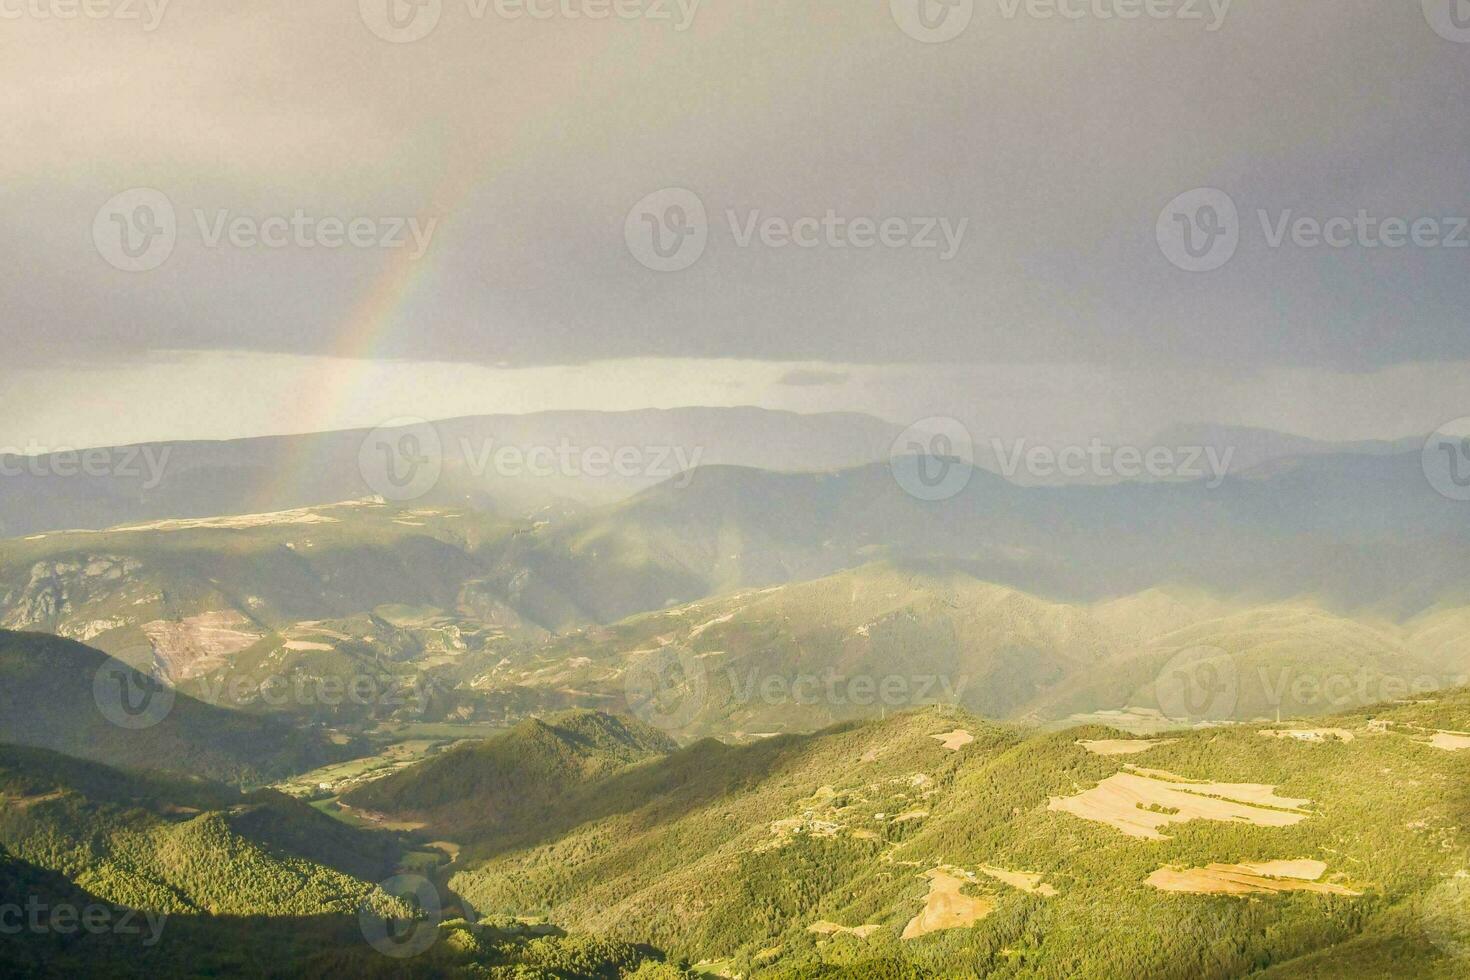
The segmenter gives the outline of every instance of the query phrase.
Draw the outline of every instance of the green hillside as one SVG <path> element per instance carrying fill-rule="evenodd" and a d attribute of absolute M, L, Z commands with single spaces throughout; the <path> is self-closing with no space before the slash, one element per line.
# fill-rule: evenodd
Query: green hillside
<path fill-rule="evenodd" d="M 386 837 L 352 829 L 295 800 L 267 790 L 244 796 L 219 784 L 119 770 L 41 750 L 0 745 L 0 842 L 15 856 L 60 873 L 105 900 L 132 907 L 170 913 L 203 912 L 219 915 L 353 913 L 372 891 L 370 883 L 390 876 L 400 854 L 398 844 Z"/>
<path fill-rule="evenodd" d="M 0 929 L 0 977 L 40 977 L 66 980 L 83 975 L 163 980 L 208 976 L 349 976 L 372 980 L 620 980 L 692 980 L 693 975 L 665 962 L 658 952 L 646 946 L 550 932 L 535 936 L 473 926 L 463 920 L 415 923 L 412 928 L 433 929 L 434 944 L 414 957 L 388 957 L 366 942 L 357 916 L 322 914 L 307 916 L 272 915 L 228 916 L 150 913 L 108 903 L 63 877 L 0 849 L 0 907 L 35 908 L 43 929 Z M 101 929 L 83 930 L 74 924 L 80 915 L 87 915 Z"/>
<path fill-rule="evenodd" d="M 1124 735 L 1098 726 L 1039 734 L 989 724 L 959 711 L 937 709 L 733 747 L 706 740 L 651 763 L 613 772 L 562 795 L 554 809 L 467 837 L 450 885 L 483 915 L 537 915 L 574 931 L 646 941 L 734 976 L 1155 977 L 1463 976 L 1470 932 L 1470 850 L 1460 830 L 1470 813 L 1470 756 L 1448 732 L 1470 731 L 1470 693 L 1458 693 L 1331 718 L 1329 732 L 1288 724 L 1300 737 L 1275 735 L 1254 725 L 1204 729 L 1130 745 L 1138 754 L 1107 754 Z M 1239 877 L 1245 864 L 1261 868 L 1247 894 L 1211 894 L 1215 864 Z M 1155 875 L 1194 883 L 1183 892 L 1149 883 Z M 1279 863 L 1321 862 L 1315 872 L 1273 871 Z M 1133 787 L 1117 795 L 1092 792 L 1102 784 Z M 935 922 L 922 923 L 926 903 L 935 904 Z"/>
<path fill-rule="evenodd" d="M 353 829 L 276 792 L 247 794 L 205 781 L 111 768 L 42 750 L 0 744 L 0 909 L 11 904 L 24 916 L 34 914 L 39 927 L 8 918 L 0 932 L 0 976 L 64 976 L 351 975 L 369 977 L 624 977 L 683 977 L 645 945 L 566 935 L 557 929 L 486 928 L 439 914 L 415 927 L 437 933 L 421 952 L 409 958 L 388 957 L 370 945 L 359 915 L 364 908 L 408 922 L 423 913 L 375 883 L 394 875 L 403 851 L 393 835 Z M 80 930 L 68 908 L 103 918 L 106 929 Z M 58 910 L 73 919 L 51 919 Z"/>
<path fill-rule="evenodd" d="M 539 820 L 569 792 L 631 765 L 664 756 L 678 747 L 666 734 L 634 720 L 590 711 L 576 711 L 544 719 L 529 719 L 507 733 L 479 742 L 462 745 L 400 772 L 367 784 L 345 795 L 340 802 L 352 809 L 391 813 L 397 819 L 427 824 L 433 831 L 455 838 L 464 834 L 484 834 L 499 826 Z"/>
<path fill-rule="evenodd" d="M 246 795 L 218 783 L 112 768 L 40 750 L 0 744 L 0 909 L 11 908 L 0 930 L 0 976 L 196 977 L 201 976 L 517 977 L 676 980 L 688 976 L 647 945 L 571 935 L 553 927 L 485 926 L 458 918 L 456 906 L 421 910 L 375 882 L 391 878 L 403 854 L 396 838 L 384 833 L 358 831 L 269 789 Z M 411 956 L 390 956 L 371 944 L 363 909 L 398 921 L 409 937 L 428 931 Z"/>

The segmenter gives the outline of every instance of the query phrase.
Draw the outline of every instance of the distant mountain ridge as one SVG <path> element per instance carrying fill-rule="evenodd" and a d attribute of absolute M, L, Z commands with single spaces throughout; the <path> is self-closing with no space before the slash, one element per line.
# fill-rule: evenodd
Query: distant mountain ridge
<path fill-rule="evenodd" d="M 1091 604 L 1160 588 L 1197 593 L 1255 608 L 1301 600 L 1336 614 L 1402 623 L 1436 610 L 1447 613 L 1434 643 L 1454 657 L 1453 611 L 1470 607 L 1470 528 L 1463 503 L 1443 497 L 1427 482 L 1418 453 L 1298 455 L 1211 486 L 1208 481 L 1023 487 L 977 467 L 965 488 L 948 499 L 928 502 L 906 492 L 915 458 L 821 472 L 782 472 L 712 464 L 613 504 L 546 519 L 501 519 L 465 508 L 358 503 L 204 521 L 170 521 L 104 532 L 48 533 L 0 542 L 0 626 L 72 635 L 170 680 L 218 683 L 238 669 L 256 682 L 301 668 L 313 676 L 397 675 L 442 668 L 451 684 L 468 679 L 458 664 L 542 643 L 548 636 L 748 590 L 812 581 L 876 562 L 958 569 L 970 578 L 1065 604 Z M 513 714 L 572 706 L 576 696 L 541 686 L 550 703 L 509 692 L 500 705 Z M 481 709 L 465 700 L 436 701 L 436 717 Z M 1018 703 L 1009 696 L 979 709 L 1006 712 Z"/>
<path fill-rule="evenodd" d="M 1231 476 L 1213 488 L 1205 481 L 1072 486 L 1019 486 L 977 467 L 962 492 L 941 501 L 919 500 L 902 487 L 919 484 L 916 458 L 820 474 L 774 473 L 739 467 L 703 466 L 686 486 L 660 485 L 621 503 L 573 517 L 513 542 L 503 561 L 532 590 L 539 587 L 603 621 L 738 589 L 811 579 L 880 558 L 964 560 L 978 577 L 1073 601 L 1134 593 L 1163 583 L 1268 599 L 1310 595 L 1350 607 L 1372 604 L 1410 614 L 1442 602 L 1470 602 L 1470 527 L 1463 503 L 1439 495 L 1424 476 L 1419 453 L 1366 456 L 1333 454 L 1280 460 L 1269 477 Z"/>
<path fill-rule="evenodd" d="M 424 502 L 469 506 L 507 516 L 523 516 L 568 502 L 585 506 L 616 501 L 678 474 L 682 465 L 727 463 L 779 470 L 817 470 L 847 467 L 884 458 L 902 427 L 859 413 L 800 414 L 755 408 L 694 408 L 621 412 L 553 412 L 465 417 L 434 422 L 444 472 Z M 377 492 L 360 471 L 360 457 L 367 428 L 214 442 L 151 443 L 105 450 L 106 472 L 84 469 L 76 453 L 34 457 L 0 457 L 6 475 L 0 481 L 0 538 L 70 529 L 97 529 L 164 519 L 199 518 L 284 510 L 365 497 Z M 495 451 L 505 447 L 558 451 L 564 446 L 576 451 L 571 472 L 540 475 L 496 464 Z M 621 448 L 637 455 L 624 470 L 600 463 L 595 470 L 579 457 L 589 449 L 605 450 L 610 461 Z M 582 467 L 595 475 L 579 478 Z"/>
<path fill-rule="evenodd" d="M 1222 451 L 1229 450 L 1232 455 L 1232 473 L 1241 474 L 1270 461 L 1300 456 L 1331 455 L 1391 455 L 1419 450 L 1428 434 L 1389 440 L 1372 440 L 1330 441 L 1254 427 L 1180 423 L 1163 429 L 1150 440 L 1152 444 L 1164 446 L 1206 446 Z"/>
<path fill-rule="evenodd" d="M 688 466 L 732 465 L 781 472 L 818 472 L 847 469 L 887 459 L 905 426 L 860 413 L 803 414 L 752 407 L 689 407 L 618 412 L 568 411 L 459 417 L 434 422 L 444 472 L 423 503 L 471 507 L 509 517 L 615 503 L 658 484 Z M 367 428 L 219 441 L 158 442 L 96 449 L 107 462 L 100 473 L 75 452 L 26 457 L 0 455 L 0 538 L 71 529 L 99 529 L 166 519 L 217 517 L 329 504 L 376 493 L 358 466 Z M 1189 424 L 1169 427 L 1150 441 L 1160 447 L 1208 446 L 1230 454 L 1230 472 L 1238 474 L 1276 460 L 1315 455 L 1379 455 L 1417 449 L 1422 439 L 1333 443 L 1261 429 Z M 634 451 L 632 473 L 601 466 L 596 474 L 498 472 L 494 451 L 504 448 L 606 452 Z M 973 431 L 973 462 L 991 472 L 1006 473 L 1004 457 L 984 431 Z M 1046 484 L 1022 473 L 1012 474 L 1019 484 Z"/>
<path fill-rule="evenodd" d="M 1064 603 L 977 578 L 959 565 L 882 562 L 842 571 L 824 578 L 736 592 L 577 631 L 495 664 L 471 681 L 477 689 L 577 690 L 608 705 L 628 703 L 627 686 L 663 658 L 698 677 L 684 701 L 665 712 L 681 739 L 712 735 L 810 731 L 832 723 L 933 704 L 950 704 L 989 718 L 1053 723 L 1076 714 L 1131 708 L 1153 713 L 1160 724 L 1180 709 L 1168 691 L 1162 701 L 1154 686 L 1176 654 L 1201 647 L 1221 652 L 1236 678 L 1229 704 L 1219 703 L 1217 720 L 1320 714 L 1407 694 L 1414 683 L 1448 687 L 1470 682 L 1470 637 L 1462 632 L 1470 607 L 1437 609 L 1401 623 L 1376 616 L 1337 614 L 1307 600 L 1256 603 L 1177 588 L 1161 588 L 1095 603 Z M 1319 690 L 1327 678 L 1339 678 L 1331 692 Z"/>

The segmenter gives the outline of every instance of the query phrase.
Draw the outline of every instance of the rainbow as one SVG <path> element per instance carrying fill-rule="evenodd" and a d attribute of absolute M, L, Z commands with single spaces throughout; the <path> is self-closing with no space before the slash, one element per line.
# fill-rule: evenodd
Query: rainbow
<path fill-rule="evenodd" d="M 424 254 L 414 258 L 411 237 L 405 247 L 389 250 L 383 266 L 334 333 L 329 347 L 335 368 L 324 376 L 321 384 L 303 392 L 298 414 L 313 435 L 296 439 L 287 458 L 253 495 L 254 509 L 265 511 L 295 504 L 310 472 L 322 457 L 324 434 L 334 427 L 337 411 L 365 395 L 367 382 L 374 369 L 374 361 L 385 338 L 392 333 L 413 296 L 434 274 L 437 256 L 443 250 L 445 226 L 474 188 L 474 182 L 465 176 L 446 178 L 435 191 L 430 206 L 417 216 L 421 224 L 437 218 L 433 242 Z"/>

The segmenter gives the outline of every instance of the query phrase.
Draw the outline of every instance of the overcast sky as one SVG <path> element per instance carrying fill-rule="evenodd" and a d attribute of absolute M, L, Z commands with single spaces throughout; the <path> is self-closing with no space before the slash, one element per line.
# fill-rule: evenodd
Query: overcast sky
<path fill-rule="evenodd" d="M 976 0 L 972 22 L 953 40 L 926 44 L 900 27 L 905 0 L 787 2 L 618 0 L 671 19 L 566 17 L 507 19 L 471 0 L 426 0 L 438 23 L 421 40 L 394 44 L 378 0 L 253 0 L 244 11 L 192 0 L 128 4 L 141 19 L 56 19 L 53 0 L 0 0 L 0 443 L 53 445 L 313 429 L 401 414 L 751 402 L 803 409 L 865 409 L 902 421 L 945 409 L 988 426 L 1137 434 L 1177 421 L 1247 422 L 1333 438 L 1406 434 L 1470 412 L 1470 246 L 1454 218 L 1470 214 L 1470 47 L 1435 33 L 1436 0 L 1243 0 L 1193 4 L 1203 17 L 1100 19 L 1129 0 L 1072 0 L 1080 19 L 1005 13 L 1010 0 Z M 1161 214 L 1175 197 L 1199 187 L 1219 188 L 1239 211 L 1239 247 L 1220 269 L 1184 272 L 1157 239 Z M 209 245 L 219 221 L 295 215 L 311 220 L 370 218 L 374 243 L 412 216 L 424 237 L 401 248 Z M 639 260 L 636 204 L 665 188 L 688 189 L 705 211 L 703 252 L 685 269 L 655 272 Z M 157 269 L 123 272 L 107 256 L 108 202 L 135 187 L 158 192 L 173 212 L 175 243 Z M 1346 248 L 1268 239 L 1288 217 L 1435 220 L 1441 246 L 1371 247 L 1355 229 Z M 740 241 L 752 213 L 789 222 L 834 215 L 809 248 Z M 938 247 L 859 247 L 861 219 L 893 219 L 894 241 L 928 237 Z M 598 10 L 598 0 L 554 0 L 576 13 Z M 673 221 L 662 197 L 647 212 Z"/>

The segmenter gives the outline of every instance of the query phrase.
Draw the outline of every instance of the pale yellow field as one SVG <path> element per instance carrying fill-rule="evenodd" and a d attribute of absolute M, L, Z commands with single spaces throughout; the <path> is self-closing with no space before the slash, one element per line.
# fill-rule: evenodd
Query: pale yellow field
<path fill-rule="evenodd" d="M 973 735 L 967 731 L 957 729 L 952 732 L 932 735 L 930 737 L 940 741 L 943 747 L 951 751 L 957 751 L 974 741 Z"/>
<path fill-rule="evenodd" d="M 978 868 L 979 872 L 1024 892 L 1040 895 L 1044 897 L 1055 897 L 1059 892 L 1052 886 L 1042 882 L 1043 874 L 1037 873 L 1012 871 L 983 865 Z"/>
<path fill-rule="evenodd" d="M 119 527 L 110 530 L 117 533 L 147 531 L 169 531 L 199 529 L 243 529 L 272 526 L 288 525 L 339 524 L 339 519 L 318 513 L 306 508 L 292 510 L 236 516 L 189 519 L 172 519 Z"/>
<path fill-rule="evenodd" d="M 1449 751 L 1457 751 L 1470 749 L 1470 734 L 1444 731 L 1439 731 L 1434 733 L 1430 740 L 1429 744 L 1435 747 Z"/>
<path fill-rule="evenodd" d="M 812 933 L 824 935 L 844 934 L 854 936 L 860 939 L 866 939 L 881 928 L 881 925 L 870 924 L 854 927 L 847 927 L 827 921 L 820 921 L 810 925 L 807 930 Z"/>
<path fill-rule="evenodd" d="M 1158 829 L 1169 824 L 1201 819 L 1228 822 L 1245 822 L 1264 827 L 1292 826 L 1310 816 L 1303 808 L 1312 802 L 1275 796 L 1274 787 L 1256 784 L 1229 784 L 1191 781 L 1170 773 L 1144 769 L 1131 769 L 1113 775 L 1091 789 L 1072 797 L 1050 799 L 1049 810 L 1071 813 L 1083 819 L 1103 823 L 1131 836 L 1154 840 L 1168 839 Z"/>
<path fill-rule="evenodd" d="M 1144 739 L 1119 739 L 1115 740 L 1079 740 L 1077 744 L 1093 754 L 1104 756 L 1116 756 L 1138 754 L 1161 745 L 1171 744 L 1175 739 L 1150 740 Z"/>
<path fill-rule="evenodd" d="M 1146 880 L 1147 884 L 1164 891 L 1198 894 L 1216 894 L 1239 895 L 1304 891 L 1353 897 L 1362 894 L 1342 886 L 1318 881 L 1326 871 L 1326 865 L 1320 861 L 1298 860 L 1242 864 L 1211 864 L 1203 868 L 1162 868 L 1152 873 Z"/>
<path fill-rule="evenodd" d="M 936 868 L 920 876 L 929 879 L 930 885 L 923 910 L 908 922 L 900 937 L 906 941 L 937 931 L 969 926 L 991 914 L 996 907 L 992 899 L 971 897 L 961 894 L 961 888 L 968 882 L 945 869 Z"/>

